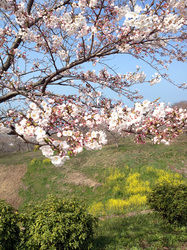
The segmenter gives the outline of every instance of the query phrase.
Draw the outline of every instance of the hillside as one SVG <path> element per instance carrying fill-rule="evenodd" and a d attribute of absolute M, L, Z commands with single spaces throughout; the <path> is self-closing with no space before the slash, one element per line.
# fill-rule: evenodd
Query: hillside
<path fill-rule="evenodd" d="M 99 226 L 100 230 L 96 230 L 94 241 L 94 249 L 98 250 L 105 249 L 185 249 L 187 240 L 185 235 L 186 227 L 175 227 L 166 225 L 164 221 L 157 215 L 150 213 L 150 209 L 146 203 L 146 195 L 156 182 L 187 182 L 187 142 L 185 134 L 168 146 L 162 145 L 151 145 L 151 143 L 140 145 L 134 144 L 131 138 L 126 138 L 121 140 L 117 148 L 115 144 L 106 146 L 100 151 L 85 151 L 70 159 L 62 168 L 57 168 L 51 165 L 50 161 L 42 156 L 40 151 L 34 152 L 16 153 L 5 155 L 0 158 L 0 198 L 6 199 L 9 203 L 20 210 L 24 210 L 24 206 L 29 203 L 36 203 L 46 198 L 48 194 L 54 194 L 60 197 L 75 198 L 86 204 L 90 213 L 100 217 Z"/>
<path fill-rule="evenodd" d="M 136 172 L 136 171 L 140 172 L 146 167 L 151 166 L 158 169 L 161 169 L 181 174 L 183 178 L 187 177 L 187 160 L 186 143 L 187 145 L 186 135 L 184 134 L 177 140 L 173 142 L 170 146 L 145 144 L 145 145 L 134 144 L 131 138 L 125 138 L 121 140 L 118 147 L 115 145 L 107 145 L 100 151 L 85 151 L 72 158 L 61 168 L 56 168 L 50 164 L 50 162 L 41 155 L 40 151 L 34 152 L 19 152 L 5 155 L 0 158 L 0 164 L 1 178 L 4 180 L 5 184 L 1 183 L 0 189 L 4 189 L 0 192 L 0 197 L 6 198 L 4 187 L 7 187 L 7 192 L 10 202 L 10 193 L 8 190 L 11 186 L 13 191 L 18 189 L 13 186 L 15 185 L 21 185 L 21 179 L 27 171 L 26 164 L 28 164 L 28 171 L 24 178 L 24 185 L 30 186 L 28 191 L 36 192 L 36 185 L 44 179 L 49 191 L 51 187 L 53 192 L 58 192 L 58 189 L 64 190 L 64 195 L 76 196 L 79 191 L 84 193 L 84 189 L 88 188 L 95 198 L 94 190 L 102 189 L 102 184 L 113 169 L 123 173 Z M 45 189 L 45 196 L 47 193 L 45 186 L 40 186 L 38 193 L 33 199 L 41 199 L 42 193 Z M 43 162 L 36 159 L 44 159 Z M 11 204 L 16 206 L 12 200 Z M 33 179 L 38 180 L 34 183 Z M 22 196 L 26 195 L 23 191 Z M 1 193 L 5 194 L 1 197 Z M 34 167 L 35 172 L 32 171 Z M 7 183 L 10 181 L 11 185 Z M 72 188 L 71 192 L 68 191 Z M 74 186 L 79 186 L 75 188 Z"/>

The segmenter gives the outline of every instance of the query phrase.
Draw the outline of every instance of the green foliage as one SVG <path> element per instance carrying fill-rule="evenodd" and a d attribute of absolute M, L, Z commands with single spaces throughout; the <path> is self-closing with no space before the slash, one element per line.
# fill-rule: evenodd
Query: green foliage
<path fill-rule="evenodd" d="M 91 241 L 93 234 L 94 227 L 97 223 L 97 219 L 93 216 L 87 213 L 86 208 L 75 201 L 70 201 L 51 196 L 48 199 L 37 205 L 29 206 L 26 211 L 26 212 L 21 215 L 22 225 L 24 229 L 21 234 L 22 241 L 21 246 L 24 249 L 44 249 L 89 249 L 91 246 Z"/>
<path fill-rule="evenodd" d="M 18 216 L 17 212 L 14 212 L 12 207 L 4 201 L 2 200 L 0 200 L 0 249 L 5 250 L 12 249 L 10 250 L 16 249 L 16 246 L 19 240 L 19 228 L 17 225 L 18 220 Z"/>
<path fill-rule="evenodd" d="M 183 183 L 175 183 L 177 184 L 165 183 L 166 184 L 161 183 L 156 185 L 155 186 L 148 196 L 148 202 L 151 208 L 157 211 L 165 218 L 170 222 L 172 223 L 176 222 L 183 223 L 187 223 L 187 185 Z"/>

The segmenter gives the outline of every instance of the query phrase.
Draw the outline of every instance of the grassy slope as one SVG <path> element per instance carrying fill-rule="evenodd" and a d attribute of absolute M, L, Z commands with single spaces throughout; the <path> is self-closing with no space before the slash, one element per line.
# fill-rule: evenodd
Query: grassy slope
<path fill-rule="evenodd" d="M 186 162 L 186 143 L 176 142 L 169 146 L 159 145 L 152 145 L 148 144 L 144 145 L 139 145 L 135 144 L 128 138 L 124 142 L 120 144 L 118 148 L 112 145 L 109 145 L 98 151 L 85 151 L 68 161 L 66 163 L 62 168 L 57 168 L 49 164 L 43 163 L 39 161 L 28 165 L 28 171 L 24 179 L 24 183 L 27 188 L 21 192 L 25 203 L 32 201 L 37 201 L 45 198 L 48 193 L 55 193 L 61 196 L 77 197 L 85 200 L 89 204 L 97 200 L 102 200 L 111 197 L 111 190 L 104 185 L 107 176 L 110 175 L 111 169 L 117 169 L 127 176 L 129 173 L 140 172 L 142 180 L 148 180 L 152 181 L 153 176 L 150 174 L 148 175 L 145 171 L 145 166 L 153 166 L 154 168 L 167 170 L 169 166 L 173 166 L 178 169 L 184 169 Z M 71 174 L 77 172 L 82 174 L 86 177 L 99 183 L 103 184 L 97 188 L 81 185 L 75 186 L 71 181 Z M 33 157 L 33 153 L 28 153 L 23 156 L 29 160 L 29 155 Z"/>
<path fill-rule="evenodd" d="M 134 144 L 130 138 L 123 139 L 117 148 L 113 145 L 109 145 L 105 147 L 100 151 L 85 151 L 70 160 L 61 168 L 56 168 L 46 161 L 41 161 L 44 159 L 39 152 L 35 153 L 15 154 L 11 156 L 5 156 L 0 159 L 0 164 L 18 164 L 28 161 L 28 171 L 24 178 L 24 183 L 25 187 L 19 192 L 23 199 L 23 205 L 33 202 L 37 202 L 45 198 L 49 194 L 56 194 L 61 197 L 75 197 L 80 199 L 89 205 L 100 202 L 104 204 L 110 199 L 125 199 L 126 193 L 114 193 L 113 189 L 118 183 L 120 188 L 124 188 L 122 184 L 128 176 L 138 173 L 141 175 L 141 181 L 149 181 L 150 187 L 157 177 L 154 172 L 147 172 L 145 167 L 149 166 L 155 169 L 161 169 L 169 173 L 174 174 L 168 169 L 173 168 L 184 171 L 187 162 L 186 141 L 183 137 L 169 146 L 159 145 L 140 145 Z M 94 249 L 163 249 L 163 247 L 169 247 L 169 249 L 183 249 L 178 246 L 185 244 L 184 243 L 187 239 L 185 235 L 186 227 L 179 228 L 168 226 L 156 215 L 148 214 L 125 218 L 116 218 L 108 219 L 99 222 L 99 230 L 96 231 L 94 243 Z M 81 185 L 81 178 L 80 185 L 75 185 L 72 181 L 71 174 L 78 173 L 88 179 L 102 184 L 95 188 L 88 185 Z M 120 174 L 126 176 L 123 178 L 118 178 L 112 183 L 107 184 L 108 177 L 115 175 L 116 168 Z M 124 213 L 137 210 L 148 209 L 146 205 L 138 207 L 134 206 L 130 207 L 130 210 L 126 209 Z M 185 181 L 187 180 L 182 173 L 181 178 Z M 39 158 L 40 160 L 32 159 Z"/>

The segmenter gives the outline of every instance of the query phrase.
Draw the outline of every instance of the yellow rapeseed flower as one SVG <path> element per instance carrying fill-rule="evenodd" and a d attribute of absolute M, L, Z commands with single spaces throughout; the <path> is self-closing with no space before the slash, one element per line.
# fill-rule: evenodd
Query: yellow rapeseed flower
<path fill-rule="evenodd" d="M 123 180 L 125 178 L 125 174 L 121 173 L 118 169 L 110 169 L 110 174 L 106 179 L 106 184 L 109 185 L 116 183 L 119 181 Z"/>
<path fill-rule="evenodd" d="M 148 192 L 150 191 L 149 183 L 148 181 L 144 181 L 140 180 L 140 174 L 138 173 L 132 173 L 134 174 L 129 174 L 129 175 L 126 180 L 126 191 L 130 194 L 136 194 Z"/>
<path fill-rule="evenodd" d="M 181 175 L 177 173 L 173 173 L 159 169 L 160 170 L 156 170 L 158 177 L 158 178 L 155 183 L 158 184 L 167 184 L 165 183 L 176 185 L 184 183 L 183 179 L 182 181 L 182 177 Z"/>
<path fill-rule="evenodd" d="M 131 206 L 135 206 L 140 207 L 138 206 L 145 205 L 146 203 L 146 197 L 145 195 L 135 194 L 137 195 L 132 195 L 127 201 L 128 205 Z"/>
<path fill-rule="evenodd" d="M 47 158 L 42 161 L 44 164 L 50 164 L 51 162 L 51 160 Z"/>
<path fill-rule="evenodd" d="M 96 216 L 98 216 L 105 215 L 105 211 L 104 206 L 102 203 L 103 202 L 98 202 L 97 204 L 96 202 L 94 203 L 88 208 L 88 212 L 93 215 Z"/>
<path fill-rule="evenodd" d="M 106 211 L 113 212 L 113 213 L 118 212 L 123 213 L 125 208 L 129 206 L 128 205 L 127 201 L 120 199 L 108 199 L 110 200 L 106 201 L 105 206 Z"/>

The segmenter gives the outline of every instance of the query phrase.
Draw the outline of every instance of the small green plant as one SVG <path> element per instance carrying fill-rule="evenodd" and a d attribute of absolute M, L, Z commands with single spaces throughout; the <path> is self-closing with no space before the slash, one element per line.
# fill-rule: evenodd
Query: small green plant
<path fill-rule="evenodd" d="M 19 241 L 19 227 L 17 226 L 18 220 L 19 219 L 18 216 L 17 212 L 14 211 L 12 207 L 3 200 L 0 200 L 0 249 L 2 250 L 13 249 L 11 250 L 16 249 L 16 246 Z"/>
<path fill-rule="evenodd" d="M 34 165 L 39 163 L 41 161 L 38 159 L 34 158 L 30 161 L 30 165 Z"/>
<path fill-rule="evenodd" d="M 173 223 L 177 222 L 186 224 L 187 222 L 187 185 L 183 183 L 174 183 L 176 184 L 168 183 L 164 183 L 160 184 L 157 184 L 149 194 L 147 199 L 149 204 L 151 208 L 157 211 L 165 218 L 171 223 Z"/>
<path fill-rule="evenodd" d="M 47 158 L 46 158 L 41 162 L 46 165 L 47 165 L 51 164 L 51 160 Z"/>
<path fill-rule="evenodd" d="M 93 216 L 87 213 L 86 208 L 75 201 L 71 201 L 60 199 L 56 197 L 51 197 L 37 205 L 31 206 L 26 209 L 26 212 L 21 215 L 22 225 L 23 231 L 22 229 L 21 238 L 22 240 L 21 247 L 26 247 L 26 249 L 89 249 L 91 246 L 91 241 L 93 234 L 94 227 L 97 223 L 97 219 Z"/>

